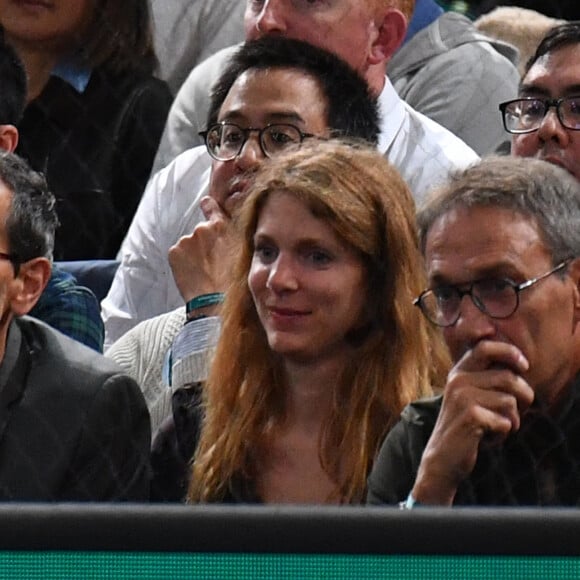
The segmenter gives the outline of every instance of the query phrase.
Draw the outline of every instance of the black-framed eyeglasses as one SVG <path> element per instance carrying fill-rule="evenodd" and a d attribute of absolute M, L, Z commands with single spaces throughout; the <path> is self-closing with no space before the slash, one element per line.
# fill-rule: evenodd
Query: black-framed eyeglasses
<path fill-rule="evenodd" d="M 454 285 L 443 285 L 423 291 L 419 297 L 414 300 L 413 304 L 419 307 L 427 319 L 434 324 L 441 327 L 453 326 L 460 317 L 462 299 L 467 294 L 478 309 L 492 318 L 501 319 L 507 318 L 515 312 L 519 305 L 519 295 L 521 291 L 528 289 L 542 280 L 563 269 L 569 264 L 570 259 L 559 263 L 556 267 L 541 275 L 518 284 L 508 279 L 502 278 L 487 278 L 474 281 L 463 290 Z"/>
<path fill-rule="evenodd" d="M 511 100 L 499 105 L 505 130 L 510 133 L 515 134 L 531 133 L 539 129 L 544 118 L 551 107 L 555 107 L 559 121 L 566 128 L 572 130 L 580 130 L 580 96 L 571 96 L 557 99 L 528 97 Z"/>
<path fill-rule="evenodd" d="M 208 152 L 211 157 L 220 161 L 231 161 L 239 155 L 252 132 L 258 132 L 258 139 L 262 153 L 267 157 L 272 157 L 291 147 L 300 145 L 304 139 L 314 137 L 313 134 L 302 132 L 296 125 L 282 123 L 278 124 L 270 124 L 262 128 L 249 127 L 244 129 L 235 123 L 223 122 L 211 126 L 208 130 L 198 133 L 204 140 Z"/>

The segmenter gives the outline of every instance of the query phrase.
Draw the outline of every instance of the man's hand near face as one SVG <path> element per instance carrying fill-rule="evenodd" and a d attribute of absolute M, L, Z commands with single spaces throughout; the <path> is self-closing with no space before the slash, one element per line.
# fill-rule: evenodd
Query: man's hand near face
<path fill-rule="evenodd" d="M 485 340 L 466 352 L 451 370 L 445 389 L 442 406 L 433 432 L 423 454 L 412 494 L 416 501 L 427 504 L 452 505 L 458 486 L 473 471 L 480 445 L 499 443 L 511 433 L 519 429 L 522 416 L 534 400 L 534 391 L 521 376 L 528 368 L 528 362 L 519 349 L 509 343 Z"/>
<path fill-rule="evenodd" d="M 217 201 L 210 197 L 204 197 L 201 201 L 201 208 L 207 221 L 199 223 L 190 235 L 181 237 L 179 241 L 170 248 L 168 256 L 176 284 L 185 302 L 199 295 L 225 291 L 227 286 L 232 262 L 231 242 L 232 232 L 231 220 L 225 214 Z"/>

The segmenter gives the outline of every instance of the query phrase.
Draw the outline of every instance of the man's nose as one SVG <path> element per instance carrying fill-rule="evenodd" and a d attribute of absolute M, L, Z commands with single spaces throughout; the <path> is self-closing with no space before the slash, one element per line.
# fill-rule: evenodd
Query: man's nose
<path fill-rule="evenodd" d="M 256 28 L 260 37 L 275 34 L 284 35 L 287 30 L 286 21 L 283 4 L 280 0 L 266 0 L 262 9 L 258 15 L 256 21 Z"/>
<path fill-rule="evenodd" d="M 446 328 L 446 338 L 448 333 L 453 336 L 453 341 L 472 346 L 481 340 L 487 338 L 492 338 L 496 333 L 496 324 L 494 319 L 477 307 L 470 294 L 466 294 L 461 298 L 459 316 L 456 323 L 451 327 Z"/>
<path fill-rule="evenodd" d="M 569 134 L 567 129 L 561 123 L 555 107 L 550 107 L 541 122 L 537 133 L 539 139 L 543 142 L 556 141 L 563 147 L 567 146 L 569 139 Z"/>
<path fill-rule="evenodd" d="M 259 136 L 257 132 L 253 132 L 248 135 L 248 137 L 235 159 L 236 167 L 242 171 L 251 171 L 256 169 L 263 161 L 265 157 L 260 144 Z"/>

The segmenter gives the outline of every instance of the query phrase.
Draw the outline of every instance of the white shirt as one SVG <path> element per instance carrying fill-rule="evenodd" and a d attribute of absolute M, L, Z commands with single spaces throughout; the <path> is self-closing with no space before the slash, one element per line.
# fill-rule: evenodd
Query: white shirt
<path fill-rule="evenodd" d="M 204 220 L 199 204 L 200 200 L 208 191 L 211 160 L 203 145 L 186 151 L 153 177 L 149 183 L 119 253 L 120 264 L 108 295 L 102 302 L 102 312 L 105 325 L 105 349 L 139 322 L 176 308 L 184 302 L 173 279 L 167 256 L 169 249 L 181 236 L 190 234 L 198 223 Z M 419 203 L 431 188 L 444 180 L 450 171 L 464 168 L 480 159 L 475 152 L 446 129 L 416 111 L 399 98 L 388 78 L 379 99 L 382 122 L 378 148 L 398 169 Z"/>

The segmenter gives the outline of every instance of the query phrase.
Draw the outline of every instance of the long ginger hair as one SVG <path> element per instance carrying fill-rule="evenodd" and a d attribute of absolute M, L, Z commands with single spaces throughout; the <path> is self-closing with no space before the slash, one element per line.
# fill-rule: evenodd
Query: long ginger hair
<path fill-rule="evenodd" d="M 259 170 L 238 219 L 241 238 L 238 258 L 222 313 L 222 332 L 205 390 L 205 420 L 199 445 L 195 456 L 188 498 L 192 502 L 221 501 L 233 480 L 255 481 L 260 467 L 260 453 L 268 447 L 285 417 L 282 363 L 280 357 L 270 349 L 248 288 L 248 275 L 254 250 L 253 240 L 262 208 L 271 192 L 284 191 L 303 201 L 315 217 L 325 221 L 343 241 L 357 252 L 367 272 L 366 311 L 362 314 L 364 325 L 350 336 L 354 352 L 334 390 L 332 404 L 318 445 L 321 465 L 336 485 L 336 494 L 343 502 L 354 503 L 364 500 L 367 475 L 382 440 L 406 404 L 442 386 L 448 367 L 447 352 L 437 331 L 426 322 L 412 301 L 425 287 L 424 269 L 417 241 L 414 203 L 408 188 L 396 170 L 374 150 L 358 144 L 316 140 L 303 144 L 302 148 L 267 162 Z"/>

